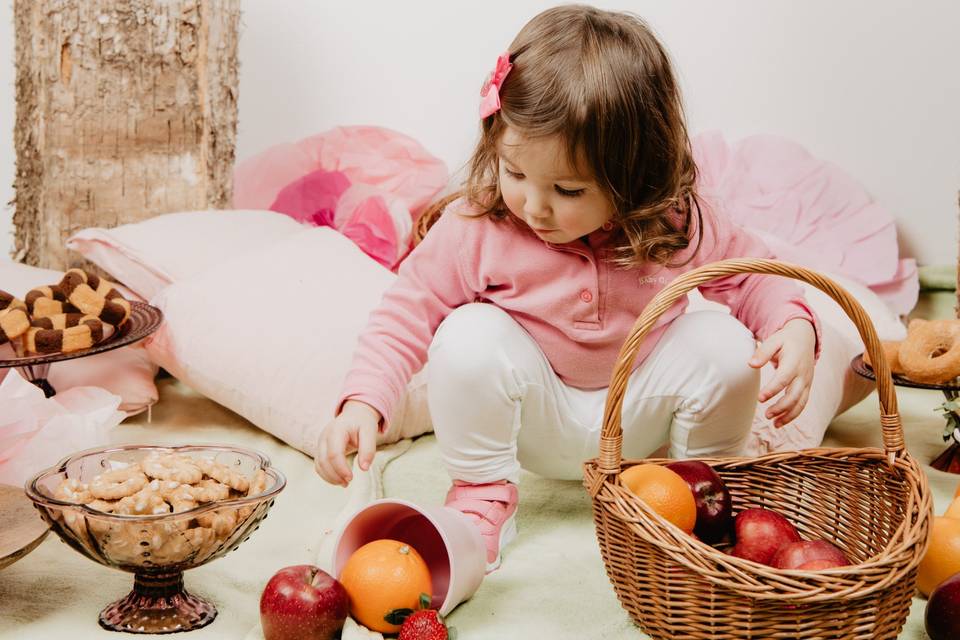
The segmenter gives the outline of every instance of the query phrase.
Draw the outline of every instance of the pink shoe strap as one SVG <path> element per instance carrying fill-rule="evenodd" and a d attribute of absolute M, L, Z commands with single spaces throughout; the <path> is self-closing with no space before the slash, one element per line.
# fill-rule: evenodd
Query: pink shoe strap
<path fill-rule="evenodd" d="M 449 502 L 445 505 L 454 509 L 468 515 L 473 515 L 493 525 L 501 524 L 504 520 L 507 514 L 507 509 L 502 503 L 494 501 L 477 500 L 466 498 Z"/>
<path fill-rule="evenodd" d="M 451 506 L 451 502 L 465 500 L 463 499 L 501 502 L 509 505 L 517 501 L 517 491 L 515 486 L 507 483 L 499 483 L 495 484 L 479 484 L 475 485 L 469 484 L 459 485 L 455 484 L 448 492 L 446 506 Z"/>

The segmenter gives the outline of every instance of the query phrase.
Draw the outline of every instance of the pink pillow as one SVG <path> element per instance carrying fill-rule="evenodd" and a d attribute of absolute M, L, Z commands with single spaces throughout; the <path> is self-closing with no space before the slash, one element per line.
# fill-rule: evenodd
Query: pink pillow
<path fill-rule="evenodd" d="M 916 261 L 900 257 L 894 216 L 870 196 L 861 184 L 836 165 L 816 158 L 796 142 L 773 135 L 756 135 L 728 144 L 719 132 L 708 132 L 694 137 L 692 145 L 698 171 L 697 189 L 701 196 L 722 206 L 738 224 L 756 233 L 779 259 L 825 272 L 840 274 L 867 285 L 897 313 L 906 314 L 916 305 L 919 288 Z"/>
<path fill-rule="evenodd" d="M 248 210 L 211 210 L 165 214 L 141 222 L 118 226 L 110 229 L 90 228 L 79 231 L 67 240 L 67 246 L 98 266 L 146 300 L 150 300 L 164 288 L 174 282 L 202 272 L 214 265 L 303 230 L 303 226 L 291 218 L 268 211 Z"/>
<path fill-rule="evenodd" d="M 158 368 L 150 359 L 142 343 L 140 343 L 91 356 L 54 363 L 50 366 L 48 380 L 58 392 L 77 387 L 90 386 L 102 388 L 121 398 L 120 410 L 132 415 L 142 412 L 158 400 L 158 392 L 154 381 Z M 64 276 L 62 272 L 33 267 L 14 262 L 0 262 L 0 289 L 21 297 L 34 287 L 58 282 Z M 9 357 L 13 354 L 8 345 L 4 345 L 3 357 Z M 0 382 L 6 375 L 9 369 L 0 369 Z"/>
<path fill-rule="evenodd" d="M 395 275 L 366 255 L 349 239 L 329 227 L 310 228 L 214 266 L 204 272 L 169 286 L 152 301 L 165 312 L 165 324 L 147 343 L 147 350 L 154 360 L 181 381 L 302 451 L 312 453 L 320 430 L 333 416 L 343 379 L 352 360 L 357 337 Z M 430 429 L 424 411 L 412 409 L 412 400 L 401 408 L 404 418 L 396 420 L 409 426 L 390 436 L 394 439 Z M 423 393 L 415 394 L 418 408 L 424 409 Z"/>
<path fill-rule="evenodd" d="M 335 128 L 290 144 L 277 145 L 240 163 L 235 170 L 233 206 L 237 208 L 267 208 L 312 224 L 332 226 L 351 239 L 366 253 L 385 266 L 394 268 L 409 250 L 413 222 L 438 192 L 446 186 L 448 178 L 445 164 L 426 150 L 414 139 L 386 128 L 369 126 L 348 126 Z"/>

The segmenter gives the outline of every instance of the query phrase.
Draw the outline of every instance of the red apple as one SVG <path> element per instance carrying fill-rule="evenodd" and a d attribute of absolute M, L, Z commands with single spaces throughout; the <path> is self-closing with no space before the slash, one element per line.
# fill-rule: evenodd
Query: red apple
<path fill-rule="evenodd" d="M 697 513 L 694 533 L 707 544 L 713 544 L 720 541 L 730 530 L 733 522 L 732 513 L 732 498 L 721 477 L 712 467 L 702 461 L 692 460 L 683 460 L 668 464 L 667 467 L 682 477 L 690 488 L 695 500 Z"/>
<path fill-rule="evenodd" d="M 955 573 L 937 586 L 930 595 L 924 620 L 930 640 L 955 640 L 960 637 L 960 573 Z"/>
<path fill-rule="evenodd" d="M 260 604 L 261 624 L 265 640 L 330 640 L 338 634 L 349 612 L 349 598 L 346 591 L 340 583 L 327 573 L 313 565 L 298 565 L 279 569 L 268 582 L 261 595 Z"/>
<path fill-rule="evenodd" d="M 826 540 L 816 539 L 816 540 L 792 542 L 782 545 L 774 555 L 771 561 L 772 566 L 779 569 L 792 569 L 815 570 L 850 565 L 849 561 L 840 549 Z"/>
<path fill-rule="evenodd" d="M 785 544 L 800 541 L 799 534 L 792 524 L 783 516 L 775 511 L 764 509 L 749 509 L 738 513 L 734 522 L 736 543 L 730 554 L 734 556 L 769 565 L 775 553 Z"/>

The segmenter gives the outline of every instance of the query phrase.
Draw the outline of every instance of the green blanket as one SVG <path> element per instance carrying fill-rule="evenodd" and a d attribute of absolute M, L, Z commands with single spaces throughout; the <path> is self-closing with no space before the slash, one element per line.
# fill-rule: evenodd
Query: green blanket
<path fill-rule="evenodd" d="M 505 551 L 502 568 L 488 576 L 475 596 L 449 615 L 449 623 L 458 628 L 462 638 L 499 640 L 510 639 L 555 638 L 586 639 L 645 638 L 621 607 L 606 576 L 596 540 L 590 500 L 580 483 L 546 480 L 527 473 L 522 478 L 517 540 Z M 447 482 L 432 435 L 418 439 L 410 451 L 387 467 L 385 478 L 387 495 L 428 503 L 442 502 Z M 911 389 L 898 389 L 901 415 L 904 419 L 909 450 L 924 462 L 943 450 L 942 419 L 931 409 L 944 400 L 938 393 Z M 824 445 L 843 447 L 880 446 L 879 408 L 874 394 L 833 422 Z M 926 468 L 936 499 L 936 513 L 941 513 L 949 503 L 960 477 Z M 925 600 L 915 597 L 910 617 L 900 638 L 921 640 L 927 637 L 922 629 Z"/>
<path fill-rule="evenodd" d="M 476 595 L 448 617 L 463 639 L 530 640 L 544 638 L 643 638 L 619 604 L 606 577 L 594 535 L 590 501 L 579 482 L 550 481 L 528 474 L 522 476 L 518 539 L 506 550 L 502 568 L 486 578 Z M 173 379 L 160 383 L 161 399 L 149 424 L 145 415 L 134 418 L 114 429 L 113 442 L 229 442 L 263 451 L 287 474 L 288 485 L 259 529 L 234 552 L 186 574 L 186 588 L 214 601 L 220 616 L 209 627 L 190 633 L 189 638 L 243 639 L 260 637 L 258 605 L 260 592 L 272 573 L 283 566 L 316 561 L 322 546 L 350 506 L 351 492 L 324 484 L 313 472 L 311 459 L 248 424 L 240 417 L 189 390 Z M 0 572 L 0 640 L 119 638 L 96 625 L 99 610 L 131 589 L 133 576 L 101 566 L 83 557 L 51 534 L 34 552 Z M 384 493 L 428 504 L 441 502 L 448 485 L 433 436 L 425 436 L 377 454 L 386 461 L 397 455 L 385 468 Z M 929 460 L 945 446 L 940 438 L 942 422 L 933 409 L 942 399 L 935 393 L 902 388 L 899 393 L 909 449 L 922 460 Z M 832 446 L 877 446 L 880 440 L 875 394 L 833 422 L 825 444 Z M 928 470 L 939 514 L 945 509 L 960 477 Z M 922 639 L 923 600 L 917 598 L 902 638 Z M 363 500 L 376 496 L 368 485 Z M 364 486 L 357 482 L 353 498 Z"/>

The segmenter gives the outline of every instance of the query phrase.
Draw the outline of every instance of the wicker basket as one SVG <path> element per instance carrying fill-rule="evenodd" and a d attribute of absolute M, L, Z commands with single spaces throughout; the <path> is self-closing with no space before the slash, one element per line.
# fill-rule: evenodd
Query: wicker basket
<path fill-rule="evenodd" d="M 599 456 L 584 464 L 584 483 L 591 496 L 598 539 L 607 573 L 623 606 L 644 631 L 654 638 L 719 640 L 731 638 L 850 639 L 876 640 L 897 637 L 906 619 L 914 592 L 917 567 L 928 543 L 932 501 L 927 478 L 905 447 L 890 370 L 873 327 L 861 306 L 841 287 L 813 271 L 771 260 L 743 259 L 712 263 L 684 274 L 662 290 L 644 310 L 624 344 L 615 367 L 605 409 Z M 820 537 L 834 541 L 855 564 L 816 572 L 779 570 L 728 555 L 695 539 L 662 518 L 620 484 L 620 471 L 642 462 L 668 464 L 665 459 L 622 460 L 621 412 L 625 389 L 640 343 L 660 315 L 691 289 L 711 279 L 744 273 L 775 274 L 809 282 L 834 298 L 855 323 L 875 364 L 881 410 L 883 448 L 822 448 L 771 454 L 755 458 L 703 459 L 720 473 L 733 495 L 734 513 L 757 506 L 776 510 L 793 522 L 805 540 Z"/>

